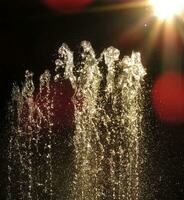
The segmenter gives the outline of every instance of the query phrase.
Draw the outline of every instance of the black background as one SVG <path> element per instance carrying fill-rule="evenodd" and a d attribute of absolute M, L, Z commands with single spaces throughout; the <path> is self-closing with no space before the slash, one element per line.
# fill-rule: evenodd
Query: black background
<path fill-rule="evenodd" d="M 142 52 L 142 61 L 147 69 L 148 74 L 146 80 L 148 84 L 147 94 L 149 94 L 152 82 L 162 70 L 163 32 L 161 28 L 152 50 L 148 58 L 149 42 L 149 38 L 152 32 L 157 19 L 151 16 L 150 10 L 144 7 L 110 11 L 106 12 L 86 12 L 65 14 L 53 11 L 46 7 L 39 1 L 34 0 L 30 1 L 17 0 L 11 1 L 1 1 L 0 2 L 0 111 L 1 127 L 0 139 L 0 200 L 6 199 L 7 165 L 7 146 L 9 137 L 4 128 L 6 125 L 4 120 L 13 82 L 17 80 L 20 84 L 24 79 L 24 73 L 26 69 L 32 70 L 35 74 L 36 80 L 45 68 L 54 70 L 54 60 L 56 56 L 58 47 L 65 41 L 73 50 L 79 45 L 82 40 L 89 40 L 92 44 L 98 56 L 103 49 L 109 46 L 113 46 L 121 50 L 121 57 L 125 54 L 130 55 L 133 50 Z M 155 115 L 151 108 L 149 95 L 146 96 L 148 104 L 146 113 L 149 126 L 146 133 L 148 153 L 150 154 L 148 161 L 147 172 L 150 182 L 147 191 L 147 200 L 175 200 L 184 199 L 184 129 L 183 124 L 177 125 L 167 124 L 159 120 Z M 88 9 L 101 6 L 107 5 L 107 1 L 98 0 L 94 2 Z M 181 55 L 184 53 L 183 42 L 178 34 L 178 50 Z M 176 18 L 176 30 L 178 26 L 183 27 L 183 22 Z M 180 56 L 181 71 L 183 71 L 183 57 Z M 122 1 L 122 3 L 126 3 L 130 1 Z"/>

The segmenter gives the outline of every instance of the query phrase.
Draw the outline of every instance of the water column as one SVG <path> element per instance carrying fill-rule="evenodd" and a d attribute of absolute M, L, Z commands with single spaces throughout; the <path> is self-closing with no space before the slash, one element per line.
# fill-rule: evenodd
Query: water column
<path fill-rule="evenodd" d="M 25 169 L 23 168 L 23 164 L 22 159 L 20 159 L 19 159 L 18 155 L 20 155 L 20 158 L 22 158 L 22 156 L 20 153 L 20 147 L 18 133 L 18 123 L 20 118 L 19 117 L 20 115 L 19 108 L 21 108 L 23 104 L 23 101 L 20 89 L 15 83 L 12 90 L 11 100 L 8 107 L 8 114 L 9 130 L 10 138 L 8 152 L 8 176 L 7 199 L 10 200 L 13 198 L 18 198 L 18 195 L 14 194 L 13 191 L 19 191 L 19 195 L 23 197 L 23 192 L 22 187 L 23 183 L 18 180 L 20 180 L 21 179 L 17 179 L 16 173 L 21 173 L 17 170 L 16 166 L 18 162 L 21 169 L 22 167 L 22 173 L 24 174 Z M 19 181 L 20 182 L 18 187 L 17 185 Z"/>
<path fill-rule="evenodd" d="M 97 99 L 98 89 L 100 81 L 101 75 L 98 69 L 98 63 L 95 57 L 95 54 L 89 42 L 84 41 L 81 44 L 78 60 L 75 67 L 74 72 L 75 77 L 76 75 L 76 92 L 73 98 L 74 103 L 75 107 L 75 121 L 76 127 L 74 139 L 75 153 L 75 175 L 73 185 L 74 183 L 74 194 L 73 199 L 80 200 L 96 200 L 101 199 L 102 191 L 102 169 L 101 162 L 103 158 L 103 147 L 101 143 L 100 138 L 97 127 L 97 122 L 99 118 L 98 113 L 97 106 Z"/>
<path fill-rule="evenodd" d="M 51 105 L 51 101 L 48 96 L 49 92 L 50 73 L 47 70 L 40 78 L 40 89 L 38 90 L 36 95 L 34 95 L 35 89 L 33 81 L 33 73 L 27 70 L 25 74 L 25 81 L 21 90 L 16 84 L 13 86 L 11 102 L 9 106 L 10 141 L 8 155 L 9 153 L 8 178 L 9 181 L 8 186 L 8 199 L 30 199 L 48 198 L 52 199 L 52 177 L 51 138 L 52 126 L 51 119 L 52 115 Z M 44 101 L 46 100 L 45 108 L 43 108 L 43 103 L 40 99 Z"/>
<path fill-rule="evenodd" d="M 141 184 L 139 181 L 141 174 L 140 160 L 141 160 L 140 150 L 139 146 L 143 135 L 142 126 L 142 120 L 143 116 L 142 109 L 143 104 L 142 100 L 143 98 L 142 87 L 143 83 L 143 79 L 146 74 L 145 70 L 141 62 L 140 54 L 133 52 L 131 57 L 125 56 L 118 66 L 116 76 L 115 82 L 116 81 L 114 92 L 114 97 L 113 106 L 114 116 L 116 120 L 116 124 L 118 128 L 116 130 L 117 138 L 116 145 L 117 149 L 116 153 L 119 158 L 117 171 L 118 177 L 118 188 L 117 199 L 134 200 L 139 200 L 141 195 L 139 189 Z"/>
<path fill-rule="evenodd" d="M 117 190 L 116 163 L 116 148 L 117 144 L 115 139 L 117 135 L 116 129 L 118 126 L 118 124 L 115 124 L 115 119 L 116 115 L 114 115 L 112 106 L 113 104 L 115 81 L 115 72 L 116 66 L 118 62 L 120 53 L 118 50 L 113 47 L 109 47 L 103 51 L 99 59 L 99 70 L 101 71 L 102 77 L 100 84 L 100 87 L 98 93 L 98 100 L 97 98 L 99 114 L 100 112 L 98 123 L 98 129 L 104 149 L 104 157 L 102 162 L 103 164 L 103 189 L 104 187 L 102 198 L 105 199 L 112 199 L 114 200 L 118 198 L 116 194 Z"/>
<path fill-rule="evenodd" d="M 37 119 L 37 124 L 40 124 L 40 132 L 37 134 L 36 141 L 37 152 L 39 156 L 38 162 L 36 163 L 35 168 L 38 168 L 36 172 L 38 173 L 33 176 L 38 178 L 38 181 L 36 181 L 38 193 L 40 193 L 40 195 L 36 198 L 47 198 L 51 200 L 53 199 L 53 163 L 52 154 L 53 142 L 55 135 L 54 131 L 53 130 L 53 119 L 54 111 L 53 113 L 54 106 L 52 93 L 51 80 L 51 75 L 49 70 L 45 70 L 45 71 L 40 77 L 40 85 L 38 94 L 36 95 L 35 104 L 35 105 L 38 110 L 39 117 Z M 42 192 L 38 190 L 42 188 Z"/>
<path fill-rule="evenodd" d="M 33 119 L 33 115 L 32 111 L 34 110 L 33 98 L 34 86 L 32 78 L 33 78 L 33 73 L 26 71 L 25 76 L 25 82 L 21 91 L 17 85 L 14 85 L 12 93 L 12 99 L 11 104 L 9 108 L 11 109 L 9 114 L 11 115 L 10 120 L 14 120 L 11 123 L 10 129 L 11 137 L 10 135 L 9 154 L 9 164 L 8 168 L 9 170 L 9 174 L 8 199 L 20 198 L 32 199 L 33 186 L 32 167 L 32 152 L 31 148 L 32 144 L 32 137 L 35 124 Z"/>

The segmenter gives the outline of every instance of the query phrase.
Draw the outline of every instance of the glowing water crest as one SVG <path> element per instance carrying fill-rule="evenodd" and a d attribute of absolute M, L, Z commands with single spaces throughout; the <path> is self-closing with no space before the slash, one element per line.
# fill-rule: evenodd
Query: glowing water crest
<path fill-rule="evenodd" d="M 9 120 L 10 130 L 8 177 L 8 199 L 40 199 L 101 200 L 137 200 L 141 199 L 140 181 L 142 160 L 140 150 L 140 142 L 143 135 L 142 126 L 143 111 L 142 110 L 143 102 L 142 93 L 143 79 L 146 74 L 145 70 L 141 62 L 140 53 L 132 53 L 131 57 L 126 56 L 122 59 L 119 58 L 121 52 L 113 47 L 109 47 L 103 51 L 97 60 L 94 50 L 89 42 L 83 40 L 82 44 L 75 60 L 73 53 L 65 43 L 59 48 L 54 75 L 47 70 L 40 76 L 40 85 L 38 90 L 33 82 L 33 73 L 27 70 L 25 74 L 25 81 L 21 88 L 14 83 L 11 101 L 9 107 Z M 62 98 L 66 98 L 61 90 L 58 95 L 58 87 L 63 88 L 66 83 L 72 87 L 71 96 L 61 110 L 60 105 L 63 104 Z M 67 168 L 64 162 L 55 162 L 60 152 L 55 153 L 60 143 L 61 154 L 70 157 Z M 67 122 L 63 123 L 55 117 L 59 107 L 63 114 L 58 116 L 66 115 L 70 118 Z M 68 133 L 68 143 L 63 145 L 63 137 L 58 137 L 58 132 Z M 58 181 L 59 171 L 63 171 L 64 177 L 60 185 Z M 68 115 L 73 109 L 73 115 Z"/>

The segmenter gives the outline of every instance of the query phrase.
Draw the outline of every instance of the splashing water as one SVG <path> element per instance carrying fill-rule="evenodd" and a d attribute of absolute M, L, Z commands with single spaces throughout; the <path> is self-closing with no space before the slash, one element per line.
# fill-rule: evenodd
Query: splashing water
<path fill-rule="evenodd" d="M 83 41 L 81 45 L 75 61 L 73 54 L 65 43 L 58 49 L 58 58 L 55 62 L 56 66 L 54 76 L 47 69 L 40 77 L 40 83 L 39 92 L 35 87 L 33 81 L 33 73 L 28 71 L 25 74 L 25 82 L 20 90 L 19 85 L 14 84 L 12 92 L 12 96 L 9 108 L 9 124 L 11 136 L 9 144 L 8 187 L 8 199 L 60 199 L 83 200 L 137 200 L 141 199 L 140 183 L 141 171 L 141 155 L 139 146 L 143 135 L 142 126 L 142 120 L 143 114 L 142 107 L 143 103 L 142 92 L 143 79 L 146 74 L 145 70 L 141 62 L 140 54 L 133 52 L 131 57 L 126 56 L 121 60 L 119 51 L 112 46 L 104 50 L 97 60 L 94 50 L 89 42 Z M 58 166 L 54 163 L 57 156 L 55 152 L 55 146 L 59 143 L 57 133 L 59 129 L 61 133 L 67 130 L 74 133 L 70 135 L 67 149 L 75 153 L 68 153 L 72 158 L 67 170 L 60 168 L 64 173 L 67 180 L 63 180 L 64 184 L 59 185 L 57 182 L 58 176 Z M 73 92 L 67 97 L 63 91 L 56 88 L 64 88 L 66 81 L 70 82 Z M 63 122 L 57 118 L 64 120 L 65 115 L 70 119 Z M 61 110 L 62 115 L 58 114 L 58 110 Z M 62 149 L 65 155 L 67 150 Z M 62 194 L 64 190 L 68 194 Z M 66 98 L 66 102 L 61 100 Z"/>

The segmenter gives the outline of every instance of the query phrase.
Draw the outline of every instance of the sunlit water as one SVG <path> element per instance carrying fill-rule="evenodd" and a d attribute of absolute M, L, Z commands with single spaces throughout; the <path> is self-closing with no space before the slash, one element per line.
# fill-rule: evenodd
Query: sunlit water
<path fill-rule="evenodd" d="M 97 60 L 94 50 L 89 42 L 83 41 L 75 59 L 73 53 L 65 43 L 58 49 L 58 58 L 56 62 L 55 74 L 51 74 L 47 69 L 40 77 L 40 85 L 38 90 L 33 82 L 33 73 L 27 70 L 25 74 L 25 81 L 21 87 L 15 84 L 13 85 L 12 98 L 9 107 L 9 125 L 10 137 L 8 157 L 9 161 L 8 170 L 8 199 L 23 199 L 30 200 L 34 199 L 83 200 L 137 200 L 141 199 L 141 191 L 140 189 L 142 172 L 141 168 L 143 161 L 140 151 L 140 142 L 143 135 L 142 127 L 143 109 L 143 80 L 146 73 L 141 61 L 140 54 L 132 52 L 131 57 L 126 56 L 122 59 L 119 58 L 120 54 L 119 50 L 112 47 L 105 49 Z M 56 111 L 63 97 L 61 92 L 57 95 L 58 85 L 64 85 L 66 80 L 70 83 L 73 90 L 70 100 L 70 107 L 60 111 L 68 114 L 73 109 L 73 115 L 68 115 L 71 119 L 64 123 L 64 125 L 58 124 L 61 120 L 55 120 Z M 57 135 L 71 132 L 68 137 L 67 142 L 63 142 L 63 137 Z M 61 157 L 68 156 L 68 162 Z M 62 174 L 62 180 L 58 181 L 60 174 Z M 70 121 L 70 126 L 66 125 Z M 60 158 L 62 162 L 57 162 Z"/>

